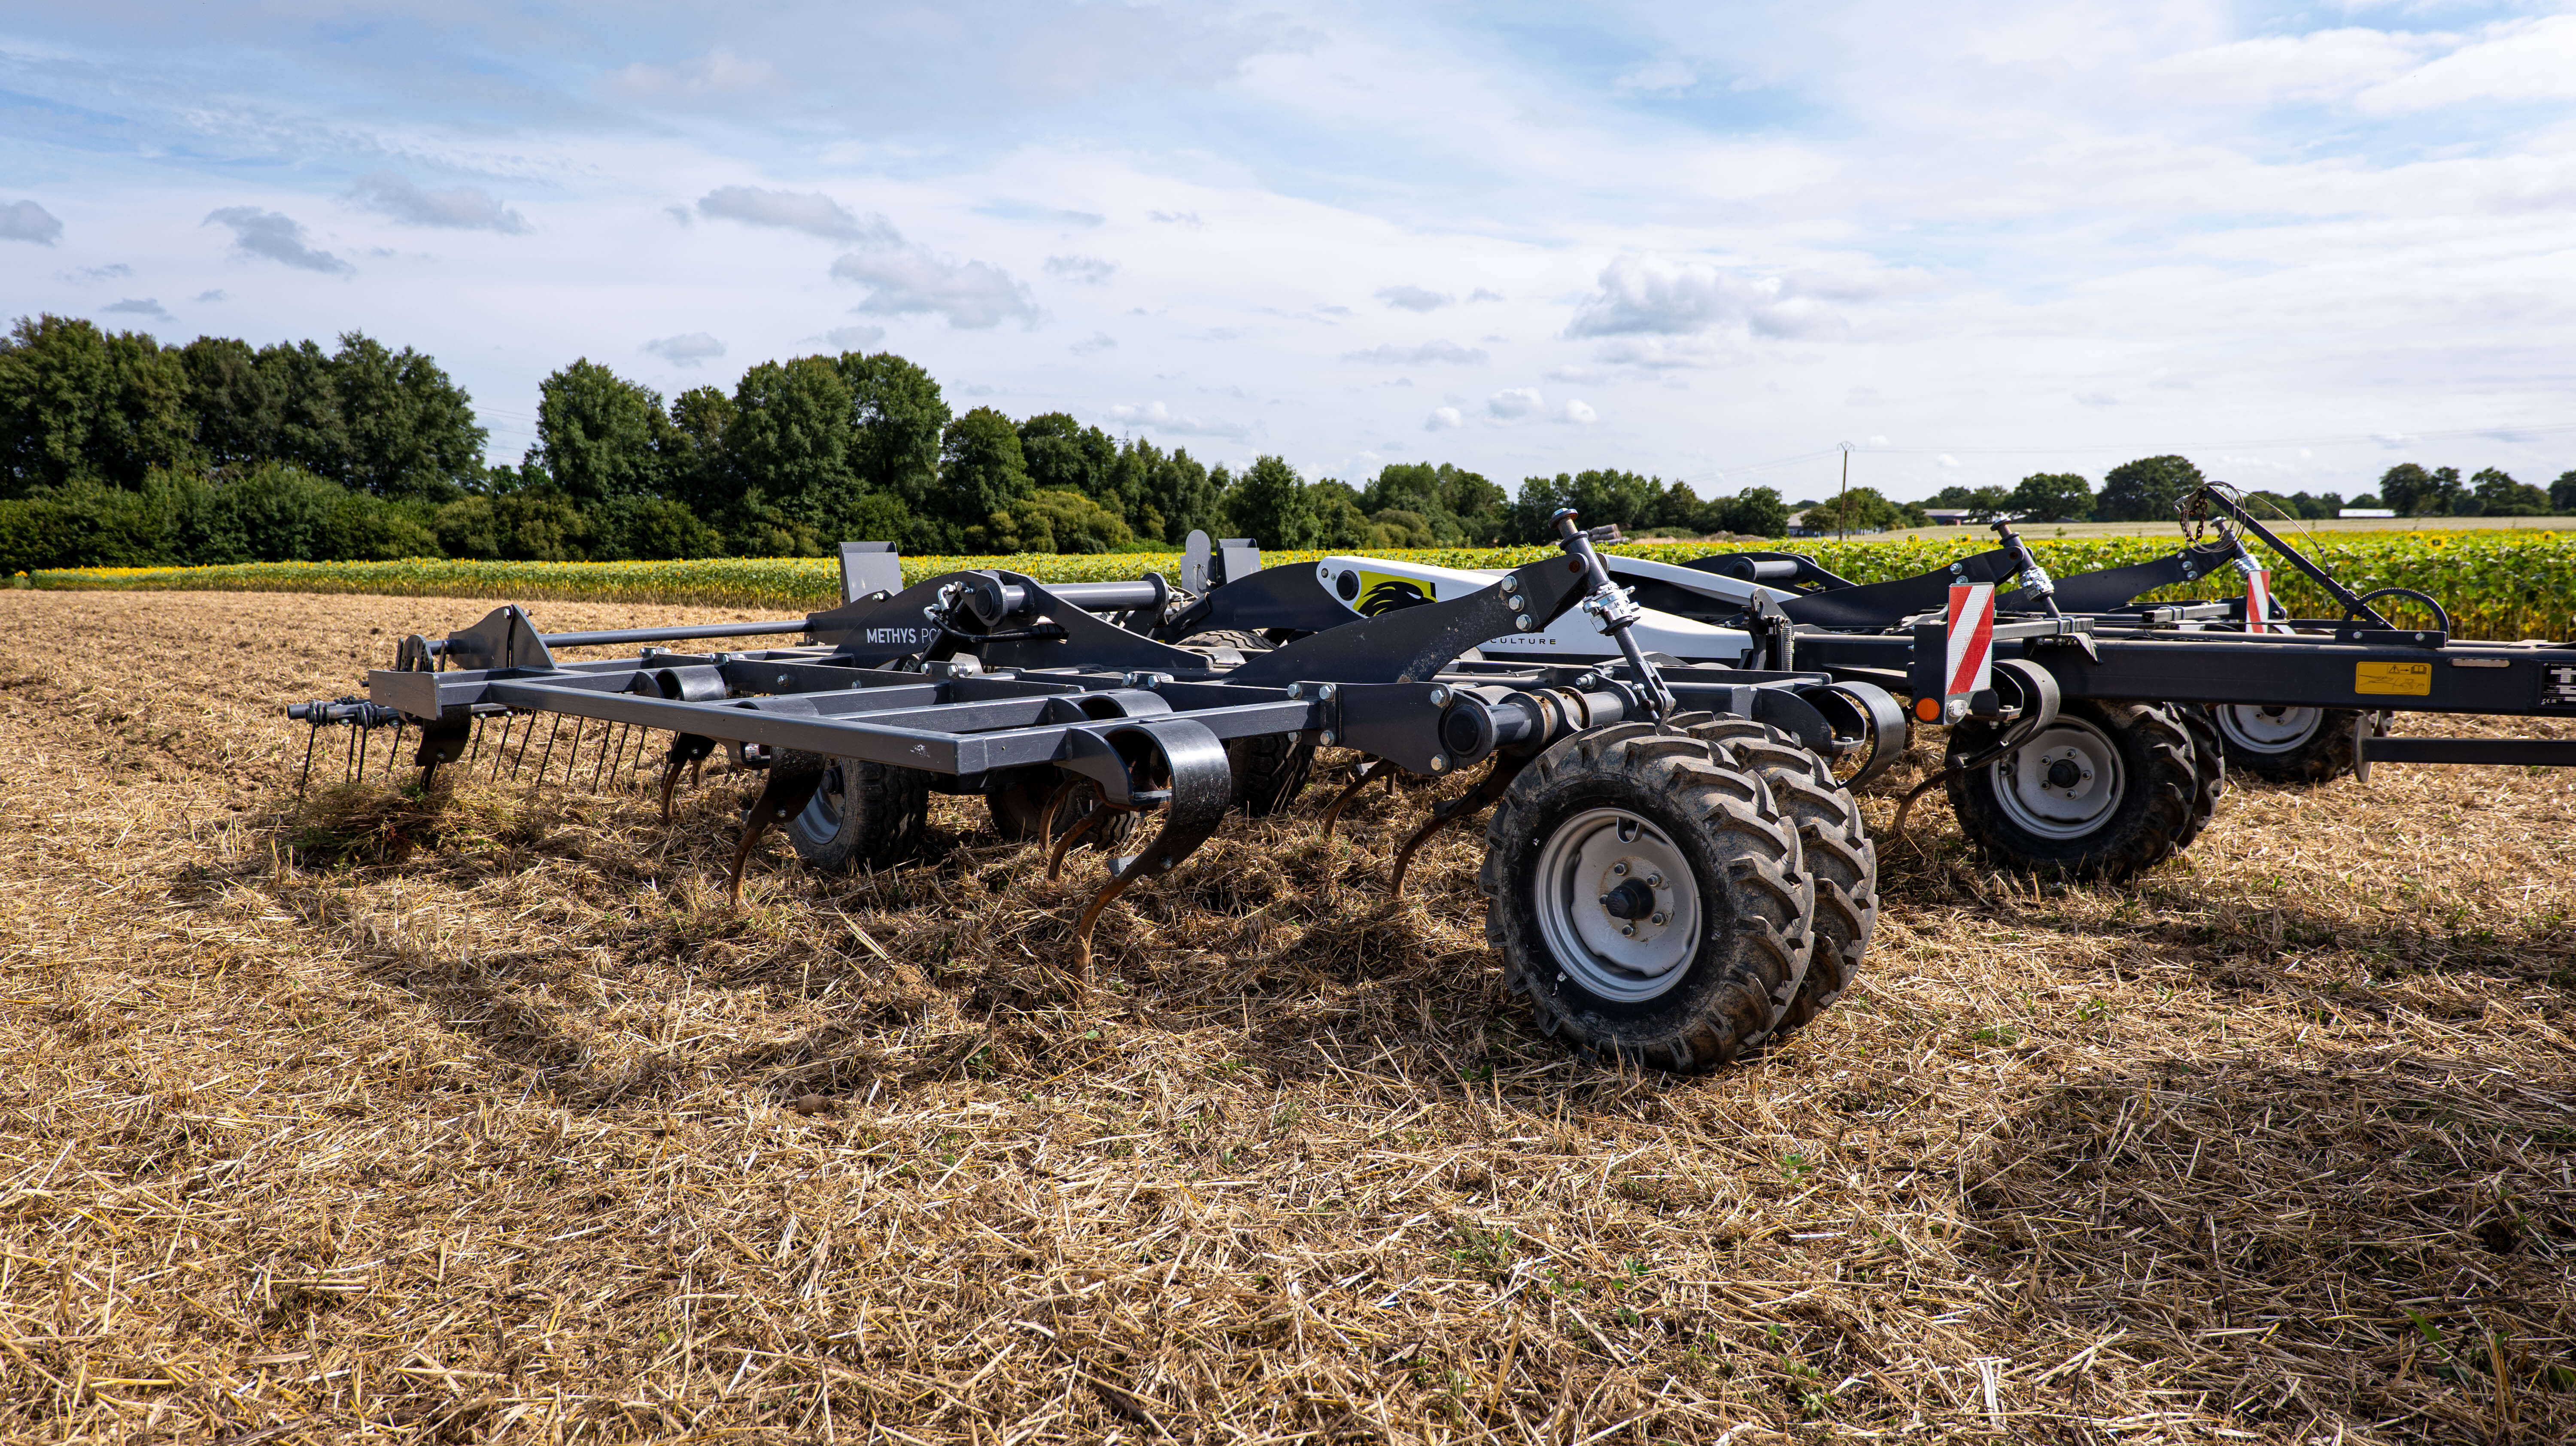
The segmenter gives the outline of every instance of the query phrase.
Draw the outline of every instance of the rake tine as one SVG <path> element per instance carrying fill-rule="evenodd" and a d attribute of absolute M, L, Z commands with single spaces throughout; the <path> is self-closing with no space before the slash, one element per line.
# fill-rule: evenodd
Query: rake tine
<path fill-rule="evenodd" d="M 510 777 L 514 782 L 524 764 L 525 754 L 533 742 L 533 736 L 536 717 L 532 714 L 529 728 L 522 732 L 520 750 L 510 765 Z"/>
<path fill-rule="evenodd" d="M 563 786 L 570 788 L 577 771 L 579 756 L 586 734 L 588 719 L 575 719 L 574 734 L 568 756 L 567 771 Z"/>
<path fill-rule="evenodd" d="M 297 795 L 297 804 L 299 808 L 305 797 L 309 781 L 309 776 L 320 724 L 314 723 L 308 726 L 308 746 L 304 757 Z"/>
<path fill-rule="evenodd" d="M 359 722 L 353 720 L 351 724 L 353 734 L 352 743 L 352 756 L 355 760 L 344 773 L 344 783 L 354 783 L 362 780 L 366 759 L 368 730 Z"/>
<path fill-rule="evenodd" d="M 594 775 L 589 791 L 595 794 L 599 791 L 600 782 L 606 775 L 607 767 L 616 735 L 616 727 L 612 724 L 603 728 L 602 746 L 595 756 Z"/>
<path fill-rule="evenodd" d="M 460 771 L 470 773 L 470 769 L 479 758 L 480 749 L 483 741 L 485 719 L 479 716 L 473 717 L 469 755 Z"/>
<path fill-rule="evenodd" d="M 397 731 L 388 752 L 385 768 L 385 774 L 388 781 L 392 779 L 403 739 L 407 720 L 397 718 Z"/>
<path fill-rule="evenodd" d="M 551 754 L 561 733 L 562 715 L 558 714 L 553 716 L 553 725 L 550 729 L 547 747 L 541 754 L 539 769 L 532 783 L 532 790 L 543 785 L 550 763 Z"/>
<path fill-rule="evenodd" d="M 495 753 L 495 763 L 490 775 L 491 779 L 496 781 L 500 778 L 501 761 L 506 756 L 509 744 L 511 730 L 515 722 L 515 714 L 506 712 L 502 715 L 504 719 Z"/>

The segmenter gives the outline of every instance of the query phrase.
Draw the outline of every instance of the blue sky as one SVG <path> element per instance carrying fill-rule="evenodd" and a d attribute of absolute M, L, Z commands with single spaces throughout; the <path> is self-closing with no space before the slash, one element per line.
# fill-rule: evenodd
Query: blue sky
<path fill-rule="evenodd" d="M 1849 441 L 1855 478 L 1902 497 L 2175 450 L 2244 485 L 2357 491 L 2397 459 L 2547 479 L 2576 466 L 2576 18 L 2561 5 L 1504 5 L 746 4 L 100 0 L 0 7 L 0 303 L 183 339 L 206 331 L 268 341 L 358 330 L 434 353 L 473 394 L 502 460 L 528 444 L 537 380 L 584 354 L 670 394 L 807 350 L 892 348 L 931 368 L 959 406 L 1055 410 L 1225 462 L 1278 451 L 1311 475 L 1364 476 L 1386 460 L 1453 460 L 1501 479 L 1595 465 L 1820 495 Z"/>

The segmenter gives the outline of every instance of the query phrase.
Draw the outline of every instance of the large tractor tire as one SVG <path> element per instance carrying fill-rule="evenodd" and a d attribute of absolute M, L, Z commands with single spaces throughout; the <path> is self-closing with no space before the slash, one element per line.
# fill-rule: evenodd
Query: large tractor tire
<path fill-rule="evenodd" d="M 781 754 L 772 767 L 791 770 L 822 766 L 825 776 L 808 805 L 787 826 L 793 848 L 808 867 L 830 874 L 892 867 L 918 857 L 926 832 L 930 775 L 922 771 L 850 759 L 828 759 L 813 753 L 790 751 Z"/>
<path fill-rule="evenodd" d="M 1813 925 L 1801 884 L 1798 826 L 1776 808 L 1762 779 L 1733 766 L 1711 743 L 1641 724 L 1621 724 L 1564 739 L 1533 760 L 1509 786 L 1491 818 L 1479 883 L 1488 900 L 1487 935 L 1503 961 L 1506 988 L 1529 997 L 1540 1027 L 1592 1056 L 1692 1073 L 1726 1066 L 1763 1042 L 1803 981 Z"/>
<path fill-rule="evenodd" d="M 1779 811 L 1799 830 L 1803 871 L 1813 892 L 1814 944 L 1801 986 L 1772 1027 L 1776 1035 L 1802 1027 L 1845 994 L 1857 974 L 1874 929 L 1877 907 L 1875 850 L 1855 798 L 1835 776 L 1830 764 L 1779 729 L 1752 719 L 1706 715 L 1680 715 L 1671 724 L 1717 746 L 1735 766 L 1763 778 Z"/>
<path fill-rule="evenodd" d="M 1987 857 L 2007 867 L 2078 879 L 2119 881 L 2169 858 L 2189 832 L 2200 787 L 2189 730 L 2172 710 L 2162 705 L 2075 698 L 2066 702 L 2055 721 L 2013 752 L 1969 772 L 1957 769 L 2000 739 L 2000 725 L 1972 719 L 1954 726 L 1949 742 L 1949 798 L 1967 836 Z"/>
<path fill-rule="evenodd" d="M 2291 784 L 2323 783 L 2352 772 L 2356 761 L 2358 711 L 2350 709 L 2245 705 L 2222 705 L 2212 709 L 2229 765 L 2268 782 Z"/>
<path fill-rule="evenodd" d="M 1318 738 L 1312 733 L 1260 734 L 1228 740 L 1225 746 L 1233 776 L 1235 804 L 1254 817 L 1264 817 L 1287 809 L 1310 783 Z"/>
<path fill-rule="evenodd" d="M 2227 787 L 2227 758 L 2213 714 L 2205 708 L 2189 705 L 2168 705 L 2168 709 L 2183 724 L 2191 739 L 2195 786 L 2191 816 L 2175 845 L 2177 852 L 2188 847 L 2209 824 Z"/>

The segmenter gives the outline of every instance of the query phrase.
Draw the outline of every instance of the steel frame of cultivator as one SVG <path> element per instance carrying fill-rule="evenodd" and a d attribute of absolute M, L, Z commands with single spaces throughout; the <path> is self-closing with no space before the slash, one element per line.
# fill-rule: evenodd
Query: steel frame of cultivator
<path fill-rule="evenodd" d="M 1777 739 L 1792 760 L 1879 749 L 1903 721 L 1882 689 L 1809 671 L 1655 664 L 1627 633 L 1639 615 L 1569 513 L 1559 515 L 1560 555 L 1504 573 L 1463 595 L 1355 620 L 1251 655 L 1185 648 L 1152 637 L 1171 601 L 1163 581 L 1053 585 L 1007 570 L 954 573 L 902 588 L 885 552 L 867 581 L 845 571 L 844 604 L 796 621 L 547 635 L 513 605 L 443 639 L 403 638 L 395 667 L 369 673 L 365 697 L 297 705 L 289 715 L 311 725 L 414 734 L 421 779 L 493 753 L 493 771 L 549 776 L 565 724 L 575 738 L 561 776 L 578 782 L 587 745 L 592 778 L 631 776 L 658 734 L 663 802 L 720 747 L 760 779 L 732 859 L 731 896 L 764 832 L 784 824 L 810 863 L 809 837 L 862 802 L 859 781 L 898 775 L 927 790 L 1003 798 L 1041 789 L 1051 879 L 1084 836 L 1153 834 L 1113 859 L 1073 924 L 1073 964 L 1088 977 L 1093 930 L 1107 905 L 1132 885 L 1180 869 L 1240 799 L 1233 744 L 1343 745 L 1365 756 L 1356 780 L 1323 818 L 1328 831 L 1356 787 L 1377 778 L 1443 779 L 1484 767 L 1467 791 L 1433 808 L 1395 853 L 1393 889 L 1426 839 L 1499 803 L 1488 853 L 1528 832 L 1532 815 L 1609 790 L 1570 822 L 1584 842 L 1551 852 L 1554 935 L 1580 934 L 1579 958 L 1506 958 L 1507 979 L 1535 999 L 1542 1022 L 1590 1050 L 1689 1070 L 1724 1063 L 1767 1038 L 1800 1000 L 1817 914 L 1793 815 L 1735 748 Z M 1846 823 L 1835 947 L 1856 960 L 1874 914 L 1874 865 L 1849 797 L 1825 774 L 1807 787 Z M 1568 664 L 1473 657 L 1478 644 L 1532 633 L 1580 611 L 1620 656 Z M 805 643 L 743 652 L 683 653 L 659 644 L 758 633 L 801 634 Z M 557 648 L 652 643 L 629 657 L 564 662 Z"/>

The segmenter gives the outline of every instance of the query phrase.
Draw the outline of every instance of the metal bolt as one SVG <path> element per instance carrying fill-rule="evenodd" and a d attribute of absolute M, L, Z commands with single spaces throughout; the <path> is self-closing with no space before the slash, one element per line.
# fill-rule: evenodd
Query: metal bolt
<path fill-rule="evenodd" d="M 1533 626 L 1532 620 L 1529 614 L 1522 612 L 1515 619 L 1516 630 L 1523 631 L 1530 631 Z"/>
<path fill-rule="evenodd" d="M 1320 700 L 1331 701 L 1337 694 L 1337 686 L 1328 682 L 1319 686 L 1317 696 Z"/>
<path fill-rule="evenodd" d="M 1624 861 L 1613 864 L 1611 871 L 1614 876 L 1625 876 L 1629 871 L 1629 865 Z"/>
<path fill-rule="evenodd" d="M 1659 872 L 1651 875 L 1645 880 L 1648 887 L 1659 889 L 1663 887 L 1664 883 L 1663 877 Z"/>
<path fill-rule="evenodd" d="M 777 684 L 782 687 L 788 685 L 790 681 L 790 675 L 782 674 L 777 676 Z"/>
<path fill-rule="evenodd" d="M 1656 926 L 1663 926 L 1667 921 L 1667 915 L 1658 911 L 1650 917 L 1649 923 Z"/>
<path fill-rule="evenodd" d="M 1302 698 L 1302 686 L 1292 682 L 1286 689 L 1286 696 L 1293 700 Z"/>
<path fill-rule="evenodd" d="M 1451 695 L 1448 689 L 1443 686 L 1436 686 L 1429 692 L 1429 701 L 1432 706 L 1439 707 L 1444 707 L 1449 703 Z"/>
<path fill-rule="evenodd" d="M 1330 729 L 1325 729 L 1320 732 L 1320 743 L 1325 746 L 1333 746 L 1336 741 L 1336 733 Z"/>
<path fill-rule="evenodd" d="M 1622 924 L 1620 931 L 1623 937 L 1634 937 L 1636 931 L 1633 924 Z"/>
<path fill-rule="evenodd" d="M 1597 685 L 1599 681 L 1597 674 L 1586 672 L 1576 679 L 1576 686 L 1580 689 L 1588 689 Z"/>

